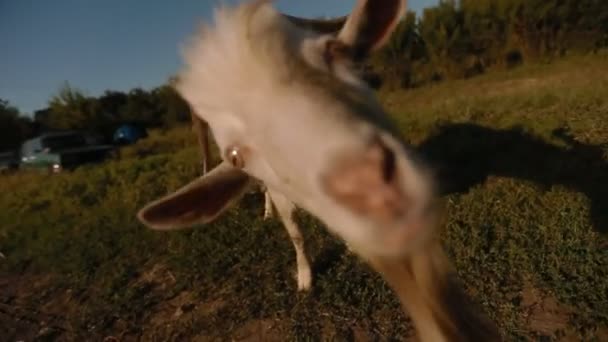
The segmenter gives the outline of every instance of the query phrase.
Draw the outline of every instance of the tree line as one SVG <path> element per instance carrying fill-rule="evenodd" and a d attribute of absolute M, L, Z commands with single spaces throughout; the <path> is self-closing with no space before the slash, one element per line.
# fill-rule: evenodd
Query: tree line
<path fill-rule="evenodd" d="M 425 9 L 419 18 L 412 12 L 407 13 L 387 46 L 377 56 L 373 62 L 373 66 L 387 84 L 399 87 L 413 87 L 430 82 L 446 79 L 471 77 L 493 68 L 508 68 L 527 62 L 562 56 L 572 52 L 583 53 L 595 52 L 608 46 L 608 1 L 604 0 L 462 0 L 458 2 L 451 0 L 441 0 L 437 6 Z"/>
<path fill-rule="evenodd" d="M 170 85 L 165 85 L 149 90 L 138 88 L 125 92 L 108 90 L 98 97 L 87 96 L 82 92 L 66 84 L 49 100 L 47 108 L 35 111 L 31 117 L 20 115 L 19 111 L 6 101 L 0 99 L 0 151 L 10 150 L 18 147 L 23 140 L 47 131 L 68 130 L 84 130 L 96 132 L 109 139 L 118 126 L 126 123 L 138 125 L 145 127 L 168 127 L 178 123 L 190 120 L 190 112 L 187 104 Z"/>
<path fill-rule="evenodd" d="M 581 53 L 592 53 L 608 46 L 608 0 L 460 0 L 441 0 L 437 6 L 425 9 L 420 17 L 409 11 L 399 25 L 386 47 L 374 56 L 369 66 L 380 83 L 390 87 L 413 87 L 446 79 L 471 77 L 494 68 L 508 68 L 527 62 L 562 56 L 572 52 Z M 108 91 L 97 97 L 88 96 L 66 84 L 49 102 L 47 108 L 35 112 L 30 119 L 19 115 L 19 111 L 7 102 L 0 99 L 0 151 L 16 148 L 23 139 L 47 130 L 74 129 L 94 130 L 107 136 L 121 123 L 132 123 L 150 127 L 168 126 L 190 120 L 189 108 L 169 83 L 151 90 L 135 89 L 128 92 Z"/>

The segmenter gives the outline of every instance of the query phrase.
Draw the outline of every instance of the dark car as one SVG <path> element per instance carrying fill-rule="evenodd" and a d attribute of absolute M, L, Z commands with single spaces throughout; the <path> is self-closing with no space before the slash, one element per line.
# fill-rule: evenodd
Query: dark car
<path fill-rule="evenodd" d="M 131 124 L 124 124 L 119 127 L 115 132 L 113 138 L 114 143 L 118 145 L 125 145 L 132 144 L 143 138 L 147 137 L 146 129 L 140 126 Z"/>
<path fill-rule="evenodd" d="M 65 169 L 72 169 L 84 164 L 91 163 L 100 162 L 104 160 L 110 155 L 114 148 L 113 146 L 102 144 L 94 144 L 95 139 L 91 139 L 85 132 L 63 132 L 47 133 L 35 138 L 25 141 L 22 145 L 20 166 L 25 169 L 44 169 L 53 172 L 58 172 Z"/>
<path fill-rule="evenodd" d="M 19 162 L 18 155 L 15 151 L 12 151 L 8 152 L 4 152 L 0 153 L 0 173 L 6 173 L 17 169 L 19 165 Z"/>

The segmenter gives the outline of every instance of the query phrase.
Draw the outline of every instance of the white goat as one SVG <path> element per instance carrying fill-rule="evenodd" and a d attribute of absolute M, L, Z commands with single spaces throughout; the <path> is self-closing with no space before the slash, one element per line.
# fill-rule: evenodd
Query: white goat
<path fill-rule="evenodd" d="M 285 16 L 276 11 L 269 1 L 256 1 L 233 7 L 220 8 L 215 13 L 215 25 L 202 28 L 185 49 L 186 66 L 179 76 L 176 88 L 200 118 L 207 122 L 222 153 L 223 162 L 208 173 L 175 192 L 146 206 L 137 214 L 140 220 L 153 229 L 170 230 L 212 221 L 239 199 L 252 179 L 263 182 L 291 238 L 296 252 L 299 290 L 310 289 L 312 276 L 301 233 L 292 217 L 296 204 L 322 220 L 331 232 L 341 238 L 387 280 L 412 318 L 422 341 L 487 341 L 501 339 L 493 325 L 475 312 L 452 277 L 452 273 L 439 243 L 434 237 L 436 213 L 431 178 L 402 140 L 372 92 L 354 71 L 354 65 L 386 41 L 401 18 L 405 5 L 403 0 L 359 0 L 343 25 L 338 21 L 323 23 Z"/>

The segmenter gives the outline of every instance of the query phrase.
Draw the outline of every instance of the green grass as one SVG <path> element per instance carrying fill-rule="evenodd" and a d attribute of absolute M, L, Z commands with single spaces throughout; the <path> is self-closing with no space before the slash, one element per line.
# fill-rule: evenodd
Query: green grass
<path fill-rule="evenodd" d="M 311 294 L 295 294 L 295 256 L 290 242 L 279 221 L 262 221 L 263 199 L 254 192 L 218 221 L 197 229 L 168 233 L 150 231 L 138 224 L 134 213 L 147 202 L 183 185 L 198 173 L 194 136 L 187 127 L 165 132 L 154 132 L 150 138 L 121 152 L 121 159 L 56 176 L 25 174 L 3 176 L 0 180 L 0 250 L 6 257 L 0 263 L 0 335 L 14 339 L 37 335 L 42 319 L 62 339 L 98 339 L 109 335 L 140 336 L 145 340 L 220 339 L 239 336 L 267 324 L 279 339 L 356 339 L 360 336 L 402 338 L 411 333 L 394 297 L 382 280 L 346 251 L 344 245 L 327 234 L 321 224 L 304 213 L 298 214 L 317 273 Z M 508 340 L 536 339 L 543 335 L 568 336 L 578 339 L 605 338 L 608 324 L 608 57 L 586 56 L 485 75 L 471 80 L 448 82 L 414 90 L 379 94 L 408 138 L 426 154 L 440 181 L 447 206 L 447 221 L 441 237 L 467 289 L 497 322 Z M 552 332 L 539 327 L 538 307 L 550 307 L 549 302 L 558 302 L 545 311 L 558 322 Z M 26 327 L 19 331 L 17 320 Z M 538 298 L 530 303 L 530 293 Z"/>

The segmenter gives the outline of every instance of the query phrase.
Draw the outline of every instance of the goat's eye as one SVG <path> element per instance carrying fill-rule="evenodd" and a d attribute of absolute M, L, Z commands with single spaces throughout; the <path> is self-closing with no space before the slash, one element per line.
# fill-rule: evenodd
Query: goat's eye
<path fill-rule="evenodd" d="M 226 159 L 236 168 L 242 169 L 244 166 L 244 161 L 243 156 L 241 152 L 238 147 L 231 147 L 226 150 Z"/>

